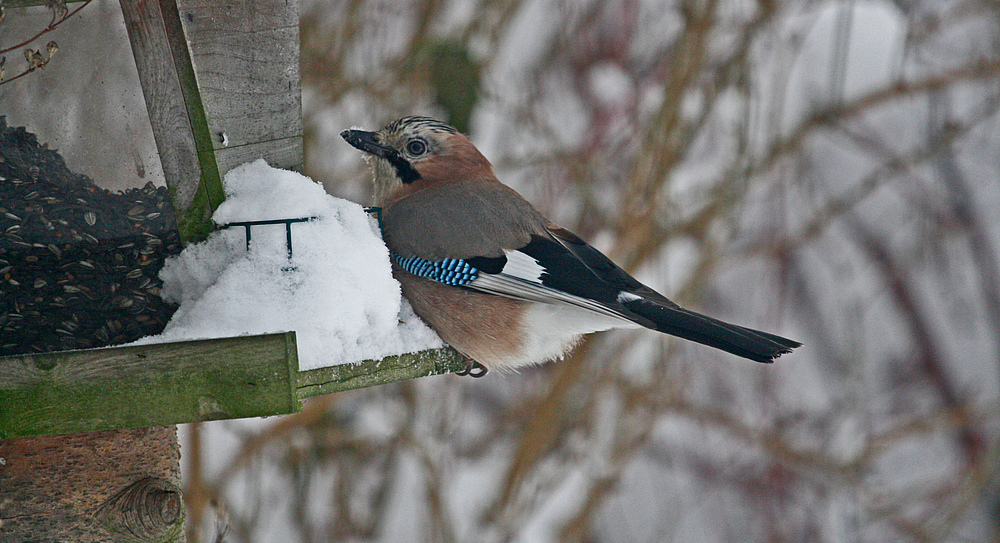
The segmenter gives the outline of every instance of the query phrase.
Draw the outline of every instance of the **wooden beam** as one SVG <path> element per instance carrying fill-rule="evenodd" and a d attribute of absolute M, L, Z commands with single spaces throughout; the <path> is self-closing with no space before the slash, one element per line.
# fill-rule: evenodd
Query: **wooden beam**
<path fill-rule="evenodd" d="M 301 405 L 296 391 L 298 363 L 294 331 L 276 334 L 24 355 L 0 358 L 0 438 L 79 432 L 128 427 L 162 426 L 187 422 L 296 413 Z"/>
<path fill-rule="evenodd" d="M 120 0 L 126 26 L 164 173 L 174 206 L 181 238 L 186 242 L 203 240 L 212 229 L 211 214 L 224 198 L 218 167 L 215 159 L 196 81 L 173 0 Z"/>
<path fill-rule="evenodd" d="M 312 397 L 336 392 L 379 385 L 427 376 L 458 372 L 467 369 L 463 356 L 450 347 L 397 355 L 375 360 L 367 360 L 357 363 L 343 364 L 303 371 L 298 374 L 296 395 L 302 400 Z"/>

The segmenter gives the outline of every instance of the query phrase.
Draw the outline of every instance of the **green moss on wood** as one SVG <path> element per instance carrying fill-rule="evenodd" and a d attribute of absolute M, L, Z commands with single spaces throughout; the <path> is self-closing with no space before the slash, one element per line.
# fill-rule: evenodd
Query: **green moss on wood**
<path fill-rule="evenodd" d="M 367 387 L 427 376 L 458 372 L 466 369 L 464 358 L 452 348 L 447 347 L 387 357 L 377 360 L 367 360 L 354 364 L 343 364 L 299 372 L 297 396 L 302 399 L 347 390 Z"/>
<path fill-rule="evenodd" d="M 180 423 L 229 418 L 240 418 L 292 413 L 301 408 L 295 390 L 298 371 L 294 332 L 266 335 L 17 356 L 0 359 L 0 438 L 146 426 L 162 426 Z"/>

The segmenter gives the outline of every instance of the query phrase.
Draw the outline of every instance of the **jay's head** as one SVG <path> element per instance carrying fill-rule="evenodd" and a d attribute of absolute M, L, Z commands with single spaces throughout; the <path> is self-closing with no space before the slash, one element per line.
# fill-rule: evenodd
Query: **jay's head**
<path fill-rule="evenodd" d="M 452 127 L 432 118 L 417 116 L 407 116 L 390 123 L 377 132 L 357 130 L 345 130 L 340 135 L 352 146 L 374 157 L 375 189 L 376 204 L 383 205 L 435 183 L 456 182 L 472 178 L 494 177 L 492 166 L 465 136 Z"/>

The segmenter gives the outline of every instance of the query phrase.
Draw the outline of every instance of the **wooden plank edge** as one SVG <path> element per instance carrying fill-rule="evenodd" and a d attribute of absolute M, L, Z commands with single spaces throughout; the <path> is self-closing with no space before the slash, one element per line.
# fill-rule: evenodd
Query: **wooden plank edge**
<path fill-rule="evenodd" d="M 40 6 L 47 6 L 51 0 L 6 0 L 2 2 L 4 9 L 10 9 Z M 68 4 L 80 3 L 86 0 L 66 0 L 67 5 Z"/>
<path fill-rule="evenodd" d="M 302 172 L 304 153 L 301 135 L 217 149 L 215 151 L 216 160 L 223 175 L 242 164 L 262 158 L 272 167 Z"/>
<path fill-rule="evenodd" d="M 209 126 L 178 8 L 175 0 L 159 0 L 161 12 L 175 71 L 186 108 L 197 151 L 197 155 L 201 174 L 196 199 L 184 210 L 175 208 L 178 218 L 178 226 L 184 242 L 189 243 L 204 240 L 214 228 L 210 217 L 225 198 L 221 176 L 215 155 Z"/>

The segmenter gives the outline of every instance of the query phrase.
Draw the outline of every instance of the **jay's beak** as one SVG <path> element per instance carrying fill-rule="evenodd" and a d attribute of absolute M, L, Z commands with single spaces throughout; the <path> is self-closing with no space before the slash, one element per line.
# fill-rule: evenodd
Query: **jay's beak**
<path fill-rule="evenodd" d="M 370 132 L 358 130 L 345 130 L 339 135 L 344 139 L 352 146 L 362 151 L 381 158 L 389 159 L 391 155 L 395 155 L 399 154 L 395 150 L 381 144 L 377 141 L 375 132 Z"/>
<path fill-rule="evenodd" d="M 398 176 L 402 183 L 409 184 L 421 178 L 420 174 L 413 167 L 399 152 L 388 146 L 379 143 L 376 138 L 376 133 L 358 130 L 345 130 L 340 134 L 350 145 L 364 152 L 386 160 L 394 167 Z"/>

